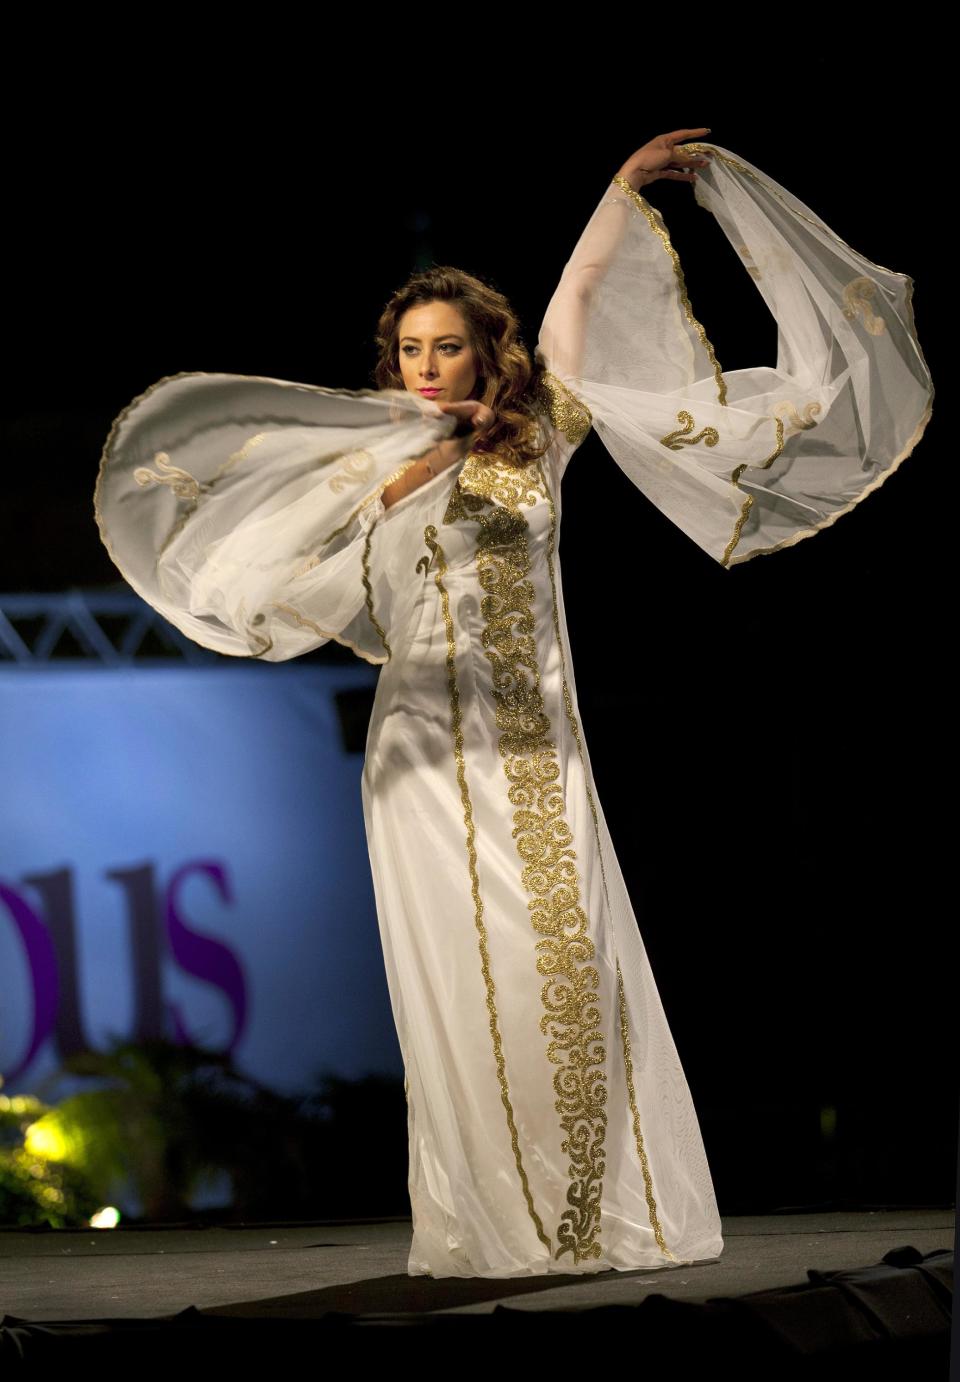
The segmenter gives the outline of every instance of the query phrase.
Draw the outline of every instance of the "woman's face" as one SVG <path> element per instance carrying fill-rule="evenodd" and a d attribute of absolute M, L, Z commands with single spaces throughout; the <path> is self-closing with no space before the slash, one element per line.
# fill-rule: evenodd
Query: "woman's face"
<path fill-rule="evenodd" d="M 477 379 L 476 357 L 472 346 L 469 328 L 461 312 L 449 302 L 435 301 L 408 309 L 399 320 L 398 363 L 406 390 L 447 403 L 469 399 Z"/>

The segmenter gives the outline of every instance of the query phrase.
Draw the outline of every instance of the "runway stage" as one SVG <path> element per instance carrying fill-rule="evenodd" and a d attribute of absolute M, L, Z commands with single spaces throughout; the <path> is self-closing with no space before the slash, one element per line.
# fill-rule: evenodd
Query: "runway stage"
<path fill-rule="evenodd" d="M 134 1363 L 291 1362 L 290 1350 L 336 1343 L 349 1355 L 415 1359 L 418 1345 L 466 1343 L 473 1356 L 457 1358 L 457 1367 L 494 1356 L 505 1372 L 520 1360 L 514 1352 L 499 1352 L 508 1334 L 529 1347 L 547 1346 L 540 1365 L 565 1369 L 573 1362 L 609 1367 L 608 1344 L 630 1349 L 638 1369 L 669 1363 L 675 1377 L 730 1363 L 743 1376 L 787 1376 L 946 1377 L 952 1297 L 954 1210 L 928 1209 L 723 1218 L 724 1251 L 719 1261 L 667 1269 L 501 1279 L 408 1277 L 405 1271 L 411 1231 L 409 1219 L 276 1225 L 0 1231 L 0 1364 L 25 1370 L 48 1360 Z"/>

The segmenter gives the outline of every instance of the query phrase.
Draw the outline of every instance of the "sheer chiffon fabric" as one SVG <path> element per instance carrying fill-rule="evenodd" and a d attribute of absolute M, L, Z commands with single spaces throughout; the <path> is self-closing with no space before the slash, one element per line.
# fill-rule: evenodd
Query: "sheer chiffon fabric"
<path fill-rule="evenodd" d="M 94 502 L 101 536 L 118 568 L 137 592 L 189 638 L 220 653 L 283 662 L 335 638 L 368 661 L 381 664 L 389 656 L 386 629 L 403 621 L 398 607 L 410 581 L 392 579 L 403 555 L 385 540 L 371 550 L 372 501 L 424 453 L 453 432 L 457 421 L 431 401 L 401 390 L 340 390 L 267 378 L 186 371 L 157 381 L 115 419 L 103 453 Z"/>
<path fill-rule="evenodd" d="M 912 309 L 913 279 L 873 263 L 846 244 L 801 201 L 753 165 L 715 144 L 686 143 L 685 151 L 703 150 L 712 156 L 693 186 L 697 203 L 712 214 L 777 321 L 777 364 L 724 372 L 691 305 L 680 263 L 661 214 L 623 180 L 616 177 L 596 208 L 566 266 L 542 324 L 539 347 L 550 366 L 591 409 L 593 425 L 611 456 L 638 489 L 705 551 L 727 567 L 795 543 L 833 523 L 886 479 L 918 443 L 932 411 L 933 384 L 917 338 Z"/>

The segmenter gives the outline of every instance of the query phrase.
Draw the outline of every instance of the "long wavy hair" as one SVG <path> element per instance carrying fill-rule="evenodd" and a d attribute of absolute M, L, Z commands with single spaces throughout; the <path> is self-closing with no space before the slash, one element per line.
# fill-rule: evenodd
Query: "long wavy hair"
<path fill-rule="evenodd" d="M 477 363 L 477 381 L 469 397 L 483 402 L 493 410 L 496 422 L 476 439 L 473 453 L 495 453 L 508 464 L 519 467 L 544 454 L 550 442 L 547 430 L 538 424 L 538 394 L 544 366 L 532 359 L 520 336 L 520 322 L 505 296 L 482 280 L 453 266 L 433 266 L 412 276 L 389 298 L 378 320 L 375 340 L 379 356 L 372 374 L 377 388 L 406 388 L 399 366 L 399 324 L 407 309 L 435 301 L 450 302 L 465 317 Z"/>

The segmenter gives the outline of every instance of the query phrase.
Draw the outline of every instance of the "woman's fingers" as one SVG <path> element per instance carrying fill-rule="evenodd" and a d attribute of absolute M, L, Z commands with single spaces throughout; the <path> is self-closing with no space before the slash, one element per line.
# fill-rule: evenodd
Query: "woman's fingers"
<path fill-rule="evenodd" d="M 677 180 L 693 181 L 696 177 L 696 168 L 709 166 L 709 157 L 700 151 L 688 152 L 681 147 L 673 147 L 678 135 L 695 136 L 709 132 L 708 127 L 702 127 L 698 130 L 678 131 L 662 137 L 670 148 L 668 163 L 659 170 L 659 175 Z"/>
<path fill-rule="evenodd" d="M 696 169 L 709 166 L 709 155 L 699 150 L 687 152 L 679 143 L 685 138 L 696 139 L 711 132 L 709 126 L 677 130 L 655 137 L 635 152 L 622 166 L 619 172 L 636 190 L 646 184 L 662 178 L 692 182 L 696 180 Z"/>
<path fill-rule="evenodd" d="M 473 430 L 485 430 L 491 426 L 495 416 L 492 410 L 486 405 L 476 400 L 459 400 L 461 401 L 437 403 L 438 407 L 445 412 L 449 412 L 469 423 Z"/>

